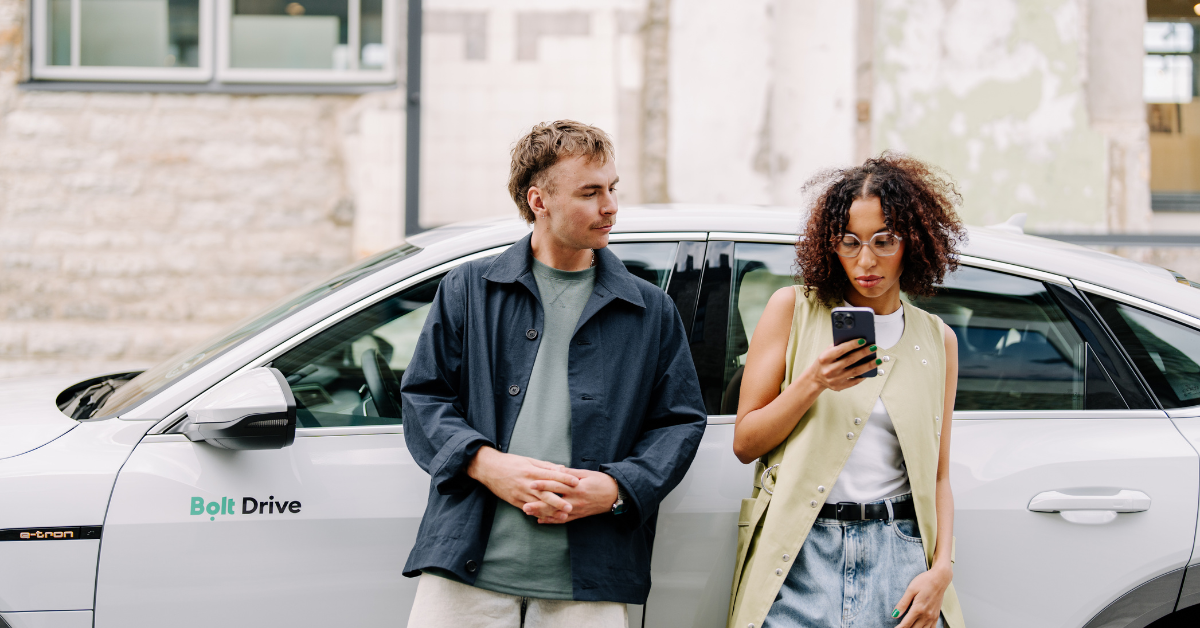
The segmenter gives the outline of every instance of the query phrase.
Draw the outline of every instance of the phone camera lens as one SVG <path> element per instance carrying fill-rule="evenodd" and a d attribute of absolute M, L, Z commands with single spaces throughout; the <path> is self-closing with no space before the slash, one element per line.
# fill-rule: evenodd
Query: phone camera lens
<path fill-rule="evenodd" d="M 844 325 L 842 321 L 839 320 L 834 322 L 834 326 L 838 329 L 843 329 Z"/>
<path fill-rule="evenodd" d="M 847 318 L 845 322 L 845 326 L 848 328 L 853 328 L 854 326 L 854 318 Z"/>

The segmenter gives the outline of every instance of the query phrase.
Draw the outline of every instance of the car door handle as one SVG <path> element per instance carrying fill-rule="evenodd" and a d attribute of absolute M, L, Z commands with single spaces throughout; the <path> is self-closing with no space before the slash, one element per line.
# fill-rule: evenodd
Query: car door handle
<path fill-rule="evenodd" d="M 1109 511 L 1119 513 L 1143 512 L 1149 509 L 1151 504 L 1151 498 L 1142 491 L 1122 489 L 1106 495 L 1075 495 L 1057 491 L 1046 491 L 1034 496 L 1028 505 L 1028 511 L 1050 513 L 1069 511 Z"/>

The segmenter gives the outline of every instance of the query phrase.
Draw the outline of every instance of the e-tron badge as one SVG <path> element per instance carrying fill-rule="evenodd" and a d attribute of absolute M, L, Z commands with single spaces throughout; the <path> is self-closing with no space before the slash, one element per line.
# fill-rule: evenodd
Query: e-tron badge
<path fill-rule="evenodd" d="M 81 526 L 79 527 L 57 527 L 35 528 L 7 529 L 0 530 L 0 542 L 13 541 L 43 541 L 66 540 L 84 540 L 97 539 L 101 537 L 102 526 Z"/>

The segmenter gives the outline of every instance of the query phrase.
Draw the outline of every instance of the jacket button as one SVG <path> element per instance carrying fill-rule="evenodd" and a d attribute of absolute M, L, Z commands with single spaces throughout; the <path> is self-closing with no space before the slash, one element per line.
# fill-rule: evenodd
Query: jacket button
<path fill-rule="evenodd" d="M 814 508 L 818 507 L 817 506 L 817 502 L 816 500 L 812 500 L 810 503 L 810 506 Z"/>
<path fill-rule="evenodd" d="M 846 434 L 846 436 L 848 440 L 853 440 L 854 436 L 854 433 L 851 432 Z"/>
<path fill-rule="evenodd" d="M 790 557 L 788 554 L 783 554 L 782 559 L 785 562 L 789 561 Z"/>
<path fill-rule="evenodd" d="M 775 575 L 780 576 L 784 575 L 783 574 L 783 570 L 781 569 L 776 569 L 775 571 Z"/>
<path fill-rule="evenodd" d="M 878 369 L 878 374 L 882 376 L 883 375 L 885 375 L 885 373 L 884 369 L 880 368 L 882 369 Z"/>
<path fill-rule="evenodd" d="M 527 339 L 533 340 L 537 338 L 538 334 L 537 330 L 533 329 L 529 329 L 526 333 Z"/>
<path fill-rule="evenodd" d="M 914 346 L 914 350 L 920 351 L 920 347 L 916 345 Z"/>
<path fill-rule="evenodd" d="M 857 425 L 861 425 L 862 421 L 862 420 L 860 417 L 856 417 L 854 420 L 854 424 Z"/>
<path fill-rule="evenodd" d="M 468 573 L 475 573 L 478 567 L 476 562 L 472 560 L 468 560 L 465 565 L 465 567 Z"/>
<path fill-rule="evenodd" d="M 890 361 L 890 356 L 886 356 L 886 355 L 882 357 L 882 359 L 885 363 L 886 362 Z"/>
<path fill-rule="evenodd" d="M 821 493 L 825 492 L 825 487 L 823 486 L 818 486 L 817 489 L 819 493 Z"/>
<path fill-rule="evenodd" d="M 520 392 L 520 387 L 514 384 L 508 388 L 508 393 L 512 396 L 517 396 Z"/>

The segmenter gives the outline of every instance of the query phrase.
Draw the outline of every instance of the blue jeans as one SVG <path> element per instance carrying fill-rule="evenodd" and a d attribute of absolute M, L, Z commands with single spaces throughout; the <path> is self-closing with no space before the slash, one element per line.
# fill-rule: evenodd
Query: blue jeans
<path fill-rule="evenodd" d="M 902 618 L 893 618 L 892 614 L 912 580 L 927 569 L 919 531 L 914 520 L 840 522 L 833 519 L 817 518 L 788 574 L 761 628 L 871 628 L 896 626 Z M 910 494 L 891 499 L 893 503 L 910 499 Z"/>

